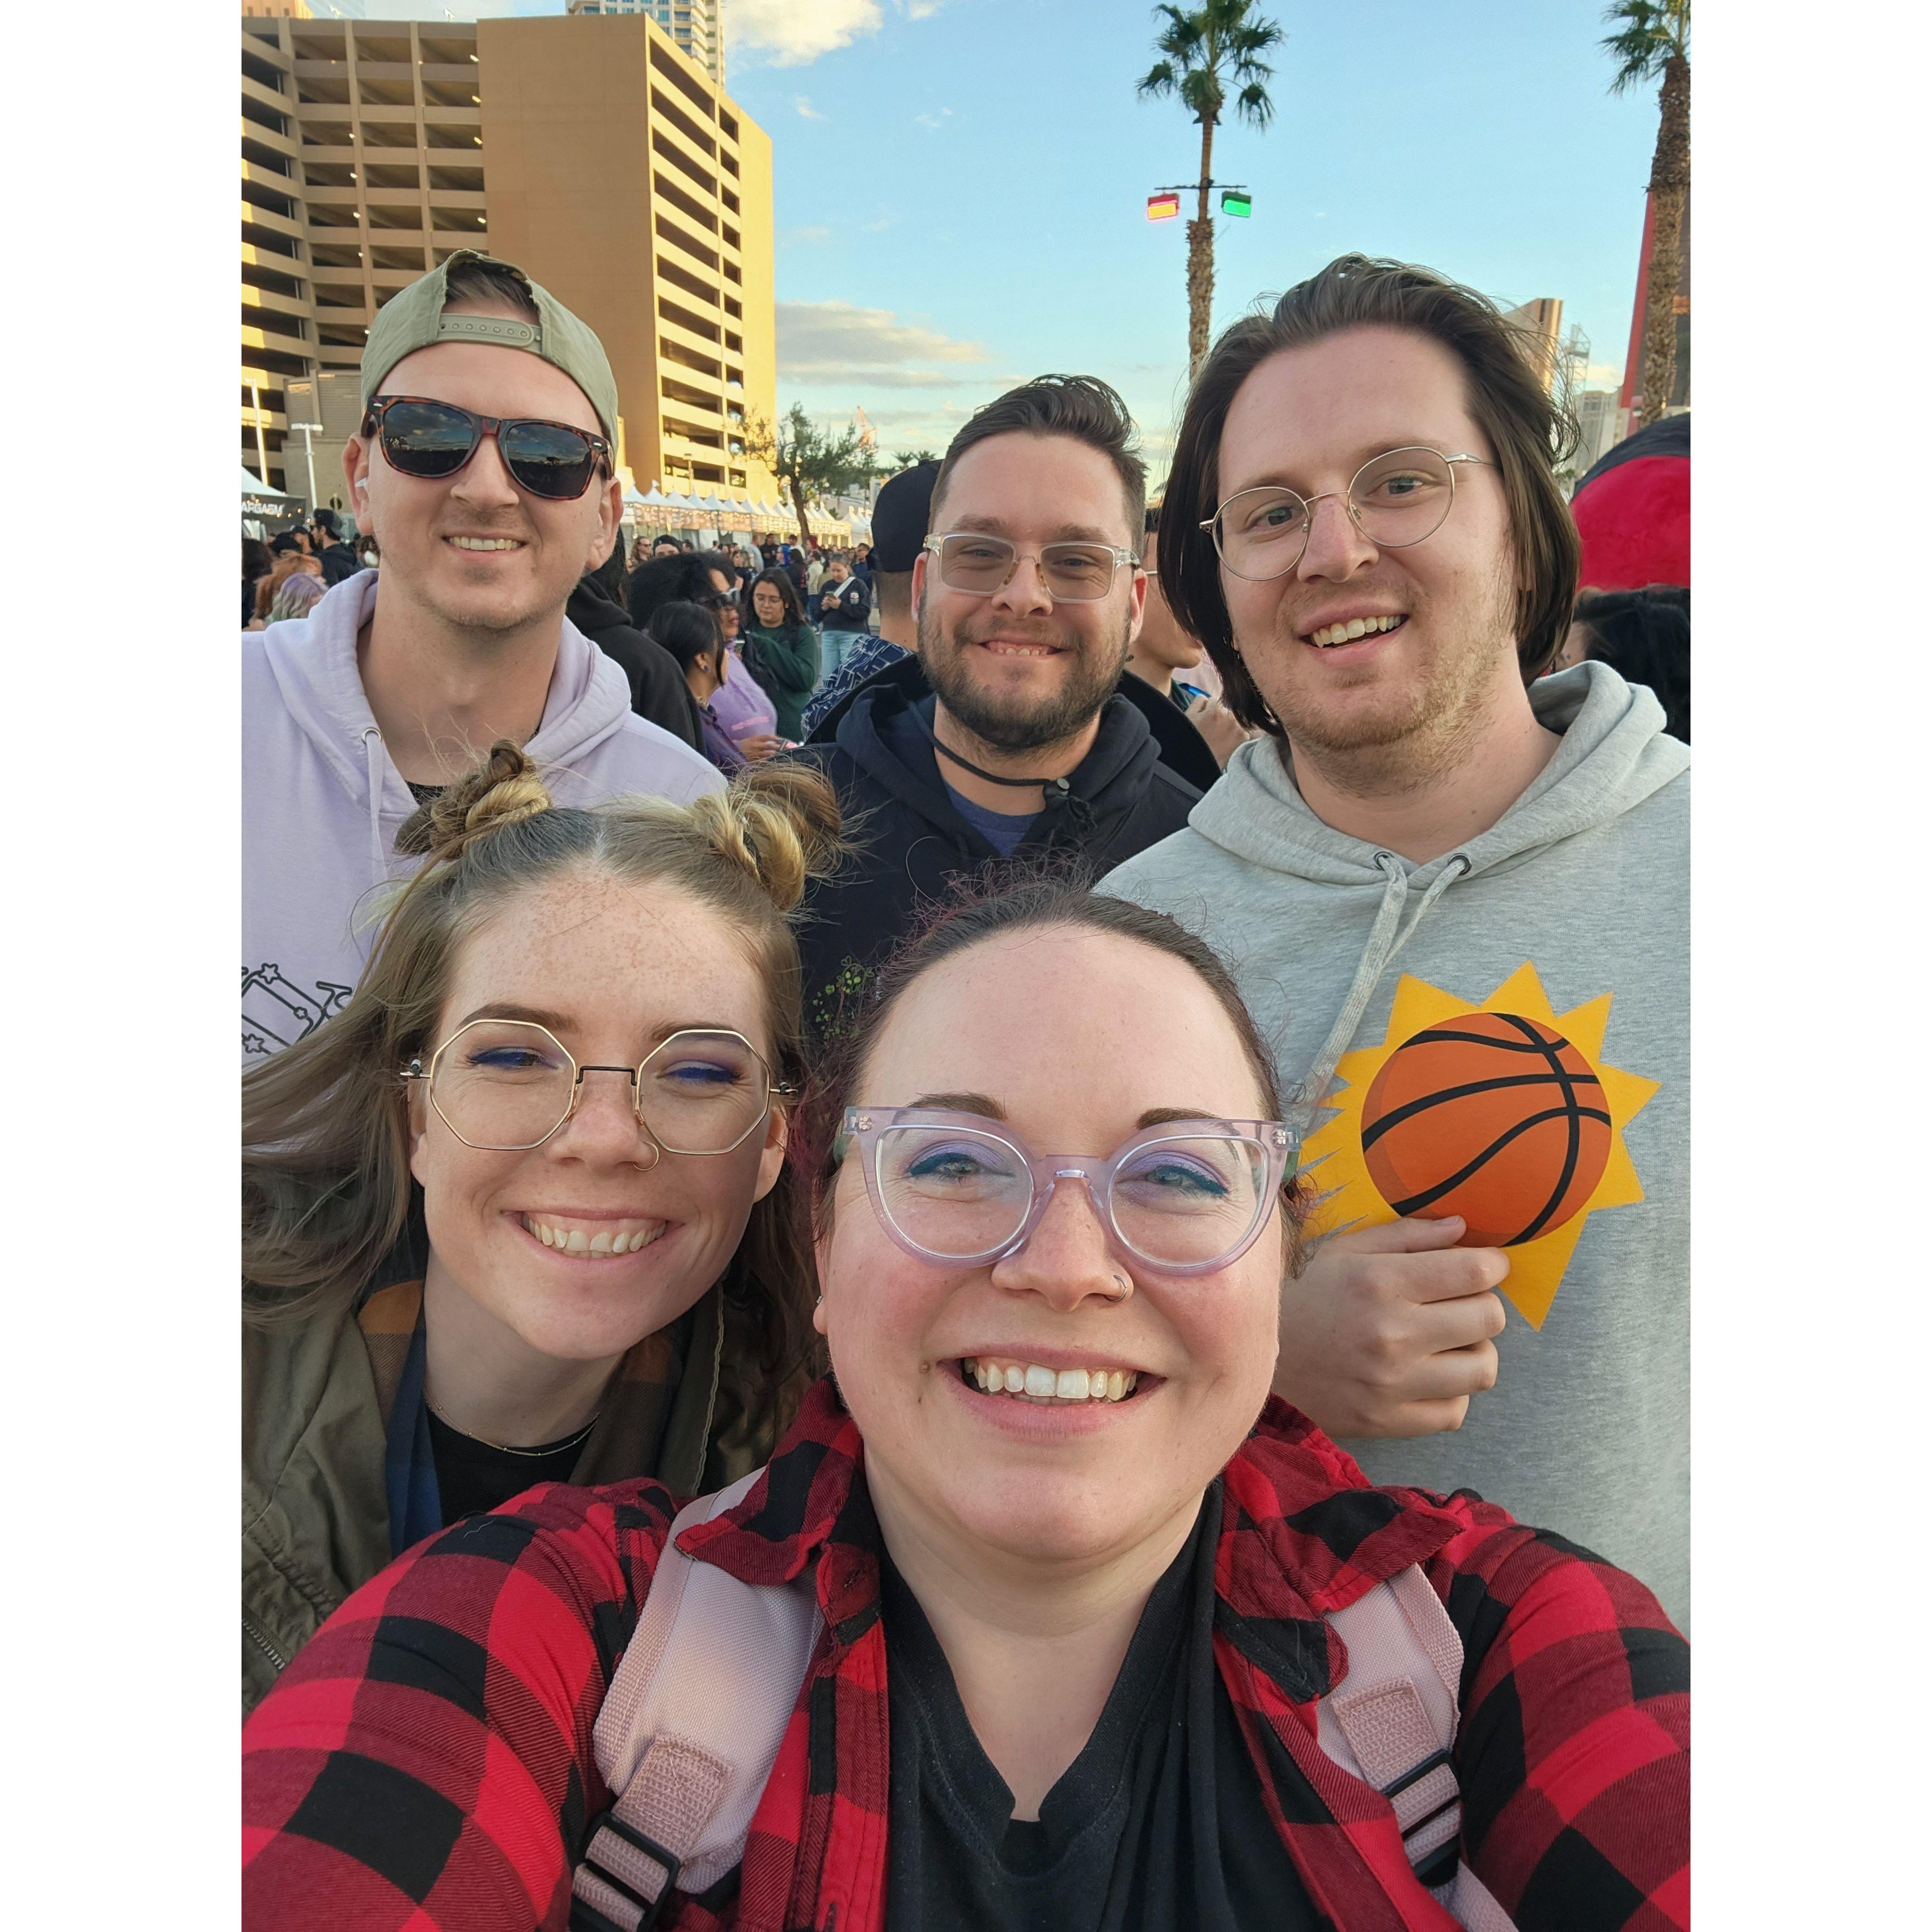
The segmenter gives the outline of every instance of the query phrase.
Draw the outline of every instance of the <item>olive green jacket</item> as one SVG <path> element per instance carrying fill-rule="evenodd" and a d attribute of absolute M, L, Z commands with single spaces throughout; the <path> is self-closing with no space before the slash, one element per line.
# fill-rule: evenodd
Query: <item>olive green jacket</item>
<path fill-rule="evenodd" d="M 243 1329 L 242 1692 L 244 1716 L 332 1611 L 392 1560 L 385 1466 L 387 1420 L 409 1340 L 421 1315 L 422 1283 L 400 1282 L 370 1294 L 358 1312 L 340 1307 L 306 1321 Z M 608 1483 L 648 1474 L 682 1498 L 720 1486 L 759 1466 L 770 1448 L 741 1426 L 724 1370 L 722 1293 L 716 1286 L 683 1318 L 632 1348 L 616 1372 L 613 1389 L 572 1473 L 574 1484 Z"/>

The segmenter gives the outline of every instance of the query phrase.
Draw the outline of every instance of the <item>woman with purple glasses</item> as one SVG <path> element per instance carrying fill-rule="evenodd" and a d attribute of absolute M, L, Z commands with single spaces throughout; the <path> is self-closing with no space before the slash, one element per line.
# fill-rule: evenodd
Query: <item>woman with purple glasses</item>
<path fill-rule="evenodd" d="M 831 1365 L 764 1472 L 682 1511 L 658 1484 L 548 1488 L 406 1556 L 341 1607 L 257 1711 L 244 1734 L 245 1910 L 251 1928 L 816 1928 L 838 1932 L 920 1927 L 1527 1928 L 1688 1923 L 1688 1646 L 1636 1580 L 1471 1496 L 1370 1488 L 1344 1453 L 1270 1394 L 1282 1274 L 1297 1263 L 1303 1197 L 1268 1056 L 1219 959 L 1164 916 L 1046 882 L 951 910 L 901 954 L 805 1109 L 823 1336 Z"/>

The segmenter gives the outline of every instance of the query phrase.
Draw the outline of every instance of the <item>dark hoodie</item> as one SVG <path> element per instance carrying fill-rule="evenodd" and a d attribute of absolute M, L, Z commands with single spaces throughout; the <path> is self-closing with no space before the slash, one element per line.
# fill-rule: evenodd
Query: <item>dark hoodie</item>
<path fill-rule="evenodd" d="M 953 879 L 1002 865 L 999 854 L 954 807 L 928 734 L 934 704 L 917 656 L 910 656 L 860 687 L 790 758 L 812 764 L 830 777 L 857 848 L 834 876 L 808 895 L 800 932 L 807 1028 L 822 1039 L 841 1031 L 851 1004 L 924 907 L 944 897 Z M 1184 826 L 1200 792 L 1164 760 L 1148 713 L 1133 697 L 1117 693 L 1104 707 L 1095 746 L 1029 827 L 1010 862 L 1018 867 L 1054 853 L 1077 856 L 1096 876 Z M 1148 702 L 1174 714 L 1156 694 Z"/>
<path fill-rule="evenodd" d="M 332 586 L 358 573 L 364 566 L 354 547 L 338 539 L 322 548 L 318 555 L 326 586 Z"/>
<path fill-rule="evenodd" d="M 700 713 L 676 660 L 662 646 L 634 626 L 622 598 L 622 542 L 602 569 L 585 574 L 572 592 L 565 609 L 568 620 L 622 668 L 631 687 L 633 711 L 701 752 L 704 749 Z"/>

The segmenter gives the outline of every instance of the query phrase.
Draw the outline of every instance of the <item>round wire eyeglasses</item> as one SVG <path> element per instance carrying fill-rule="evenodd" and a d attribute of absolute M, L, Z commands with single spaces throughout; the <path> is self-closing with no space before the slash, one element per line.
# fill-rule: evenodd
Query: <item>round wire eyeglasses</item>
<path fill-rule="evenodd" d="M 425 1060 L 418 1055 L 402 1072 L 404 1081 L 425 1082 L 430 1105 L 462 1144 L 479 1150 L 525 1151 L 542 1146 L 558 1132 L 576 1112 L 585 1075 L 599 1071 L 623 1075 L 630 1087 L 632 1112 L 645 1138 L 658 1154 L 714 1154 L 731 1152 L 761 1126 L 772 1104 L 794 1099 L 796 1088 L 772 1081 L 764 1058 L 744 1036 L 730 1029 L 684 1029 L 672 1034 L 634 1066 L 580 1064 L 549 1030 L 536 1022 L 486 1018 L 467 1022 Z"/>
<path fill-rule="evenodd" d="M 1228 498 L 1198 526 L 1210 533 L 1221 562 L 1232 575 L 1248 581 L 1268 581 L 1288 574 L 1298 566 L 1308 546 L 1315 505 L 1330 497 L 1341 497 L 1354 528 L 1378 548 L 1406 548 L 1424 541 L 1442 526 L 1454 505 L 1457 464 L 1497 465 L 1471 453 L 1446 454 L 1426 446 L 1411 445 L 1384 452 L 1361 465 L 1344 491 L 1328 491 L 1305 496 L 1283 486 L 1255 485 Z"/>

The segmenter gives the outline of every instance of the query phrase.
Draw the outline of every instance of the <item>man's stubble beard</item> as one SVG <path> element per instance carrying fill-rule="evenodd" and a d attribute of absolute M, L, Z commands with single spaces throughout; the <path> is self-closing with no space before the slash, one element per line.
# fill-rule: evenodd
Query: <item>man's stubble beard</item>
<path fill-rule="evenodd" d="M 532 584 L 501 601 L 462 603 L 441 596 L 426 573 L 425 579 L 413 586 L 413 601 L 439 622 L 451 638 L 486 656 L 544 616 L 551 605 L 539 586 Z M 556 607 L 559 620 L 562 619 L 573 582 Z"/>
<path fill-rule="evenodd" d="M 927 681 L 949 715 L 984 745 L 1000 752 L 1016 755 L 1042 751 L 1073 738 L 1091 722 L 1118 686 L 1128 657 L 1132 622 L 1124 618 L 1117 649 L 1103 661 L 1085 644 L 1077 640 L 1065 650 L 1074 663 L 1059 693 L 1033 705 L 995 700 L 974 686 L 960 662 L 968 645 L 942 632 L 936 614 L 922 608 L 918 616 L 918 652 Z"/>
<path fill-rule="evenodd" d="M 1311 760 L 1339 790 L 1367 792 L 1402 788 L 1454 767 L 1473 754 L 1487 724 L 1486 698 L 1502 652 L 1515 664 L 1514 592 L 1507 564 L 1500 566 L 1478 605 L 1453 634 L 1440 640 L 1434 658 L 1415 682 L 1374 706 L 1338 716 L 1334 707 L 1306 699 L 1285 680 L 1279 694 L 1270 694 L 1256 678 L 1256 687 L 1284 730 L 1292 754 Z M 1295 635 L 1276 634 L 1268 639 L 1263 650 L 1306 650 Z"/>

